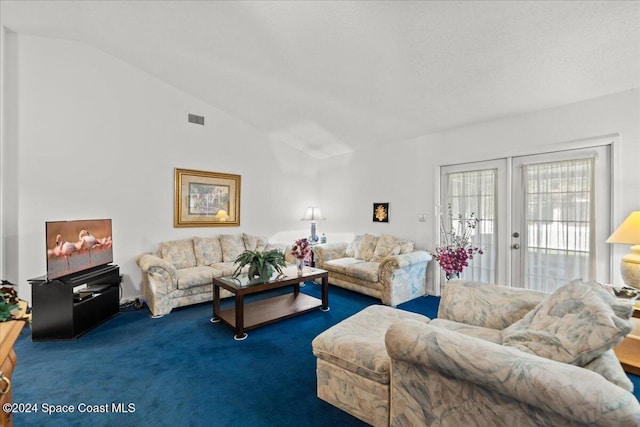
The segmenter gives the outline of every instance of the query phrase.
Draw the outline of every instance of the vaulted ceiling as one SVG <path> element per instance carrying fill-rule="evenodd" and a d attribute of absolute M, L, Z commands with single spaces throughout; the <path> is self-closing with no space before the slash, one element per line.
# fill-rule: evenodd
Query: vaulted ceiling
<path fill-rule="evenodd" d="M 446 1 L 20 1 L 0 0 L 0 12 L 3 25 L 14 32 L 79 41 L 121 59 L 267 133 L 272 139 L 304 150 L 320 158 L 361 149 L 374 144 L 392 143 L 466 124 L 568 104 L 640 86 L 640 2 L 634 1 Z"/>

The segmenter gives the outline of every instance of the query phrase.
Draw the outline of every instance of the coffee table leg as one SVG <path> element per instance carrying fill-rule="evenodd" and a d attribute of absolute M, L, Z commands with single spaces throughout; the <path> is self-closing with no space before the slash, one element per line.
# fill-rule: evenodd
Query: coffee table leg
<path fill-rule="evenodd" d="M 210 318 L 211 323 L 217 323 L 221 321 L 220 316 L 219 318 L 218 314 L 220 311 L 220 288 L 214 284 L 213 287 L 213 315 L 211 319 Z"/>
<path fill-rule="evenodd" d="M 244 320 L 243 311 L 244 301 L 243 303 L 244 296 L 242 295 L 236 294 L 235 299 L 235 333 L 234 340 L 240 341 L 246 339 L 248 335 L 244 331 Z"/>
<path fill-rule="evenodd" d="M 330 308 L 328 304 L 328 275 L 326 275 L 322 277 L 322 304 L 321 311 L 325 311 L 325 312 L 330 310 Z"/>

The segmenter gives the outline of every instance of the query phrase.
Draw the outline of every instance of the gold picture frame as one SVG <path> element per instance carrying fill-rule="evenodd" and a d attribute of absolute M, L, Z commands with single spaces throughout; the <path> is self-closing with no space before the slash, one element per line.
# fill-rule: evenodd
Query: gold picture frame
<path fill-rule="evenodd" d="M 201 227 L 224 226 L 240 226 L 240 200 L 241 176 L 232 174 L 175 168 L 175 177 L 174 227 Z"/>

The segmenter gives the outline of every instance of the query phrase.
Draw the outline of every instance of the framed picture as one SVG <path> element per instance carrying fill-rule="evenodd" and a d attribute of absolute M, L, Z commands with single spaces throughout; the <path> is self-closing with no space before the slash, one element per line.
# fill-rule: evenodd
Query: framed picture
<path fill-rule="evenodd" d="M 373 222 L 389 222 L 389 203 L 373 203 Z"/>
<path fill-rule="evenodd" d="M 174 227 L 240 226 L 240 199 L 241 175 L 183 169 L 175 168 L 175 177 Z"/>

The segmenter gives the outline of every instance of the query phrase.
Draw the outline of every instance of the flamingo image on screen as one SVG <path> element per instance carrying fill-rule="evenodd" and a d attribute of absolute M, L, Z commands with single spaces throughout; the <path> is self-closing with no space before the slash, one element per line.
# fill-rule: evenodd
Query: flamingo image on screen
<path fill-rule="evenodd" d="M 57 221 L 46 222 L 45 229 L 47 252 L 47 279 L 50 280 L 93 268 L 113 262 L 112 237 L 112 224 L 111 219 L 97 219 L 91 220 Z"/>

